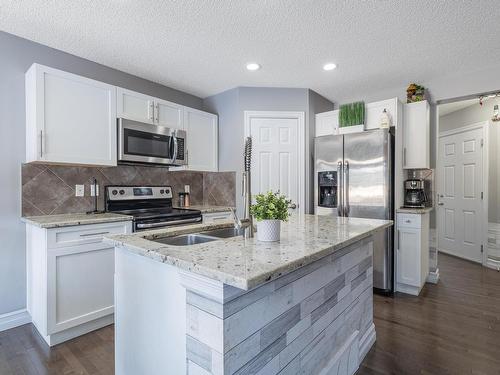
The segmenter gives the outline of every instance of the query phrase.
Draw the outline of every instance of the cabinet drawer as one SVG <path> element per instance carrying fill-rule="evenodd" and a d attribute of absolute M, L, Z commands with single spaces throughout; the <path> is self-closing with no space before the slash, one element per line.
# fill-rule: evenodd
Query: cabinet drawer
<path fill-rule="evenodd" d="M 228 211 L 224 212 L 211 213 L 203 214 L 203 223 L 210 223 L 224 221 L 228 220 L 232 220 L 232 213 Z"/>
<path fill-rule="evenodd" d="M 398 228 L 402 227 L 413 228 L 421 228 L 421 215 L 417 214 L 398 214 L 397 217 L 397 224 Z"/>
<path fill-rule="evenodd" d="M 131 233 L 131 222 L 119 222 L 102 224 L 82 225 L 47 230 L 47 248 L 57 248 L 82 245 L 83 244 L 94 243 L 102 241 L 103 236 L 113 234 L 120 234 Z"/>

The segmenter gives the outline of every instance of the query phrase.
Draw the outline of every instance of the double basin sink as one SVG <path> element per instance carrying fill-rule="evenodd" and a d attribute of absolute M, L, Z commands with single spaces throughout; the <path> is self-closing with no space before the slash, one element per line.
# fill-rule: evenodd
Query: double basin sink
<path fill-rule="evenodd" d="M 159 238 L 152 241 L 164 244 L 178 246 L 185 246 L 199 244 L 214 241 L 221 239 L 234 237 L 239 236 L 244 234 L 245 229 L 243 228 L 238 229 L 234 228 L 222 228 L 224 229 L 219 229 L 202 232 L 198 233 L 181 235 L 170 237 L 163 238 Z"/>

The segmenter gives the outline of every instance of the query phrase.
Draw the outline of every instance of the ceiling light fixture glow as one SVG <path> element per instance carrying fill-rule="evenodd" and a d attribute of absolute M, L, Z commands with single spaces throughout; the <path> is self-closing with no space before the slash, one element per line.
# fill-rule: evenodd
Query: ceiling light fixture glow
<path fill-rule="evenodd" d="M 246 65 L 246 69 L 250 71 L 255 71 L 260 69 L 262 67 L 257 63 L 249 63 Z"/>
<path fill-rule="evenodd" d="M 337 65 L 334 63 L 328 63 L 324 65 L 323 68 L 326 71 L 330 71 L 336 69 Z"/>

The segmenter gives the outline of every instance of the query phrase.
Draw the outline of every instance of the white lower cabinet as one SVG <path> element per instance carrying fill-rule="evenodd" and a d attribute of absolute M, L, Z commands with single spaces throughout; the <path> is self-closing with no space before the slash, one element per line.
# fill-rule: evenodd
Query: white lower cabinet
<path fill-rule="evenodd" d="M 46 342 L 51 346 L 113 323 L 114 303 L 114 248 L 102 242 L 102 237 L 107 234 L 116 234 L 131 233 L 131 222 L 124 222 L 74 226 L 61 228 L 45 229 L 27 224 L 27 269 L 28 291 L 28 311 L 31 315 L 33 323 Z"/>
<path fill-rule="evenodd" d="M 398 247 L 397 251 L 396 290 L 405 293 L 415 295 L 419 294 L 426 281 L 429 269 L 429 214 L 408 214 L 397 214 Z"/>

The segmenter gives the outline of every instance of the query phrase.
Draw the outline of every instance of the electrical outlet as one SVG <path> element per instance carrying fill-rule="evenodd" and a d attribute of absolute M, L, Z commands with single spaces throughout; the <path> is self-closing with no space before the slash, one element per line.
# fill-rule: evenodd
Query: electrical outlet
<path fill-rule="evenodd" d="M 92 183 L 90 186 L 90 196 L 96 196 L 96 193 L 94 189 L 94 185 Z M 99 185 L 96 185 L 97 191 L 97 196 L 99 196 Z"/>
<path fill-rule="evenodd" d="M 84 196 L 85 188 L 83 184 L 79 184 L 75 185 L 75 196 L 78 197 L 82 197 Z"/>

